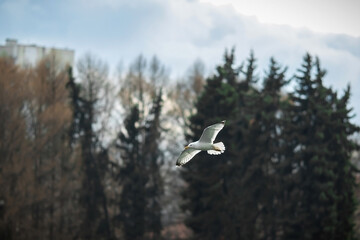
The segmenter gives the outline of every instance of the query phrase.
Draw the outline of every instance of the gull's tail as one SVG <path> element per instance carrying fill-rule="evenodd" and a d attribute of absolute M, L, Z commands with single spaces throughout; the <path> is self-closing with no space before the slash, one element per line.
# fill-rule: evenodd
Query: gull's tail
<path fill-rule="evenodd" d="M 211 155 L 218 155 L 224 152 L 225 151 L 225 147 L 223 143 L 222 142 L 218 142 L 218 143 L 213 144 L 214 150 L 208 150 L 207 153 Z"/>

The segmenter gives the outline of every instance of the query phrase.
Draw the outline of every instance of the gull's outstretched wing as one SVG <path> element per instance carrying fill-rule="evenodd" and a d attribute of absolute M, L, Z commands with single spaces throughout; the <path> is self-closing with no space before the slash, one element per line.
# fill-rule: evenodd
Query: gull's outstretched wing
<path fill-rule="evenodd" d="M 178 158 L 176 162 L 176 163 L 177 166 L 181 166 L 188 162 L 189 161 L 197 154 L 202 150 L 190 149 L 192 148 L 188 148 L 184 150 L 183 151 Z"/>
<path fill-rule="evenodd" d="M 199 142 L 209 143 L 213 143 L 217 135 L 221 130 L 224 126 L 225 124 L 225 120 L 223 121 L 219 122 L 221 123 L 214 124 L 204 129 L 204 130 L 199 140 Z"/>

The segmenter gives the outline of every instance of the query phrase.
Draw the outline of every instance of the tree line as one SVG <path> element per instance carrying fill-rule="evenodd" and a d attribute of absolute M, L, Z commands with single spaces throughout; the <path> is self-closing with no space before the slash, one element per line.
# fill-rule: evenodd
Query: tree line
<path fill-rule="evenodd" d="M 234 63 L 234 50 L 224 54 L 224 63 L 219 65 L 214 73 L 205 79 L 203 63 L 196 61 L 185 78 L 177 82 L 171 80 L 164 65 L 155 56 L 149 61 L 140 55 L 130 66 L 126 73 L 120 71 L 116 83 L 110 81 L 107 64 L 91 54 L 84 55 L 78 62 L 76 69 L 59 69 L 55 55 L 49 55 L 35 67 L 24 69 L 17 67 L 11 59 L 0 58 L 0 239 L 351 239 L 355 239 L 354 214 L 356 208 L 355 189 L 355 168 L 350 160 L 352 154 L 360 146 L 350 137 L 359 132 L 359 127 L 351 123 L 350 86 L 341 94 L 323 84 L 325 73 L 318 59 L 307 53 L 296 75 L 291 79 L 286 78 L 286 70 L 272 57 L 261 86 L 257 75 L 256 60 L 253 53 L 238 68 Z M 197 140 L 204 127 L 224 119 L 228 122 L 219 136 L 227 148 L 224 155 L 214 157 L 202 153 L 180 170 L 174 167 L 176 159 L 186 141 Z M 283 87 L 291 82 L 297 83 L 293 91 L 287 93 Z M 184 236 L 183 223 L 189 228 Z M 169 226 L 175 226 L 175 230 L 167 231 Z"/>
<path fill-rule="evenodd" d="M 354 214 L 356 203 L 354 194 L 356 169 L 350 160 L 353 151 L 358 150 L 359 145 L 350 137 L 359 132 L 359 127 L 350 122 L 352 109 L 349 107 L 350 85 L 340 94 L 324 85 L 323 81 L 326 71 L 321 68 L 319 59 L 306 54 L 294 78 L 296 85 L 293 91 L 287 93 L 281 89 L 291 81 L 285 77 L 287 69 L 281 66 L 271 57 L 261 88 L 257 87 L 258 78 L 255 73 L 256 60 L 252 52 L 244 65 L 234 67 L 234 50 L 225 54 L 223 65 L 218 66 L 216 74 L 209 78 L 205 87 L 196 104 L 197 112 L 189 118 L 191 133 L 187 136 L 189 140 L 194 140 L 201 134 L 203 127 L 226 118 L 227 124 L 218 137 L 228 146 L 225 154 L 215 157 L 204 154 L 188 164 L 182 174 L 188 186 L 183 192 L 183 196 L 186 201 L 182 208 L 189 212 L 185 223 L 194 231 L 195 239 L 355 239 Z"/>

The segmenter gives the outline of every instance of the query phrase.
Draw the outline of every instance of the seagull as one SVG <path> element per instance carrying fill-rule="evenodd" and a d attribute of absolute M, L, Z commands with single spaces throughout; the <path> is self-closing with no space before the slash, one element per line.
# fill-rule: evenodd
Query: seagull
<path fill-rule="evenodd" d="M 223 143 L 222 142 L 214 143 L 213 143 L 218 133 L 222 130 L 224 126 L 226 121 L 224 120 L 219 123 L 214 124 L 205 128 L 199 140 L 195 142 L 190 143 L 188 146 L 186 146 L 178 158 L 176 162 L 176 166 L 181 166 L 185 164 L 191 160 L 195 155 L 202 151 L 207 151 L 208 154 L 213 155 L 218 155 L 224 152 L 225 151 L 225 147 Z"/>

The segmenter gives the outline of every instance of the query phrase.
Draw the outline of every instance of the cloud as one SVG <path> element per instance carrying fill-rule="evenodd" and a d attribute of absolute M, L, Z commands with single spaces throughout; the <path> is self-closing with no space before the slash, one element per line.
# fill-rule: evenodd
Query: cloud
<path fill-rule="evenodd" d="M 336 49 L 341 51 L 345 51 L 352 55 L 353 55 L 358 58 L 360 58 L 360 37 L 356 38 L 341 34 L 330 34 L 323 37 L 324 42 L 326 43 L 329 48 Z"/>
<path fill-rule="evenodd" d="M 258 60 L 260 78 L 268 65 L 270 56 L 274 56 L 281 64 L 289 66 L 289 76 L 295 73 L 301 63 L 303 55 L 307 52 L 319 56 L 323 67 L 329 71 L 324 82 L 340 91 L 351 83 L 353 91 L 352 103 L 358 116 L 355 120 L 360 124 L 360 107 L 354 104 L 360 101 L 360 39 L 345 35 L 316 33 L 304 28 L 295 28 L 284 25 L 266 24 L 261 23 L 254 17 L 245 16 L 240 14 L 229 5 L 219 7 L 206 3 L 196 1 L 180 0 L 171 1 L 163 0 L 134 1 L 116 0 L 92 0 L 88 1 L 82 0 L 47 1 L 43 0 L 5 0 L 0 5 L 0 40 L 8 37 L 15 38 L 24 43 L 34 43 L 41 45 L 71 48 L 75 50 L 77 58 L 86 52 L 91 51 L 110 63 L 110 66 L 114 69 L 118 61 L 122 60 L 125 64 L 129 64 L 138 54 L 143 53 L 147 58 L 155 54 L 170 68 L 174 79 L 182 76 L 195 59 L 200 58 L 207 65 L 207 71 L 215 70 L 215 65 L 221 63 L 224 50 L 235 46 L 238 64 L 246 58 L 252 48 Z"/>
<path fill-rule="evenodd" d="M 360 22 L 360 16 L 358 13 L 358 9 L 360 9 L 360 2 L 357 0 L 345 0 L 341 1 L 335 0 L 318 0 L 314 1 L 308 0 L 274 0 L 270 1 L 266 0 L 254 0 L 250 1 L 244 0 L 198 0 L 204 2 L 218 6 L 229 5 L 233 6 L 240 14 L 244 14 L 248 16 L 256 16 L 261 23 L 287 24 L 293 27 L 308 27 L 314 31 L 326 33 L 344 33 L 359 37 L 360 35 L 360 30 L 357 24 L 354 23 Z"/>

